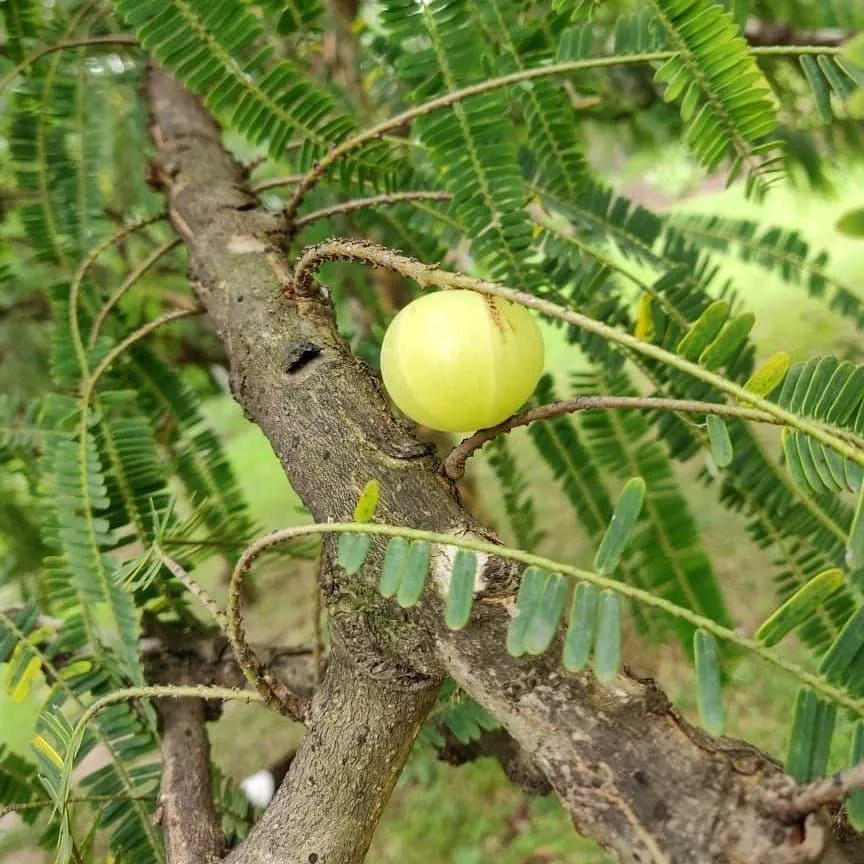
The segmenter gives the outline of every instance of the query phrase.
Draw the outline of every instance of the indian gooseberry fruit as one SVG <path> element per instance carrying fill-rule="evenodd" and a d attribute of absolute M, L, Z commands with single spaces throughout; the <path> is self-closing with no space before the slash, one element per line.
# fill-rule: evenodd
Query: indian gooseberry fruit
<path fill-rule="evenodd" d="M 526 402 L 540 378 L 544 363 L 543 336 L 537 323 L 526 308 L 501 299 L 466 290 L 446 290 L 421 296 L 406 306 L 395 316 L 384 336 L 381 352 L 381 370 L 385 386 L 396 407 L 419 424 L 438 431 L 464 432 L 496 425 L 506 419 Z"/>

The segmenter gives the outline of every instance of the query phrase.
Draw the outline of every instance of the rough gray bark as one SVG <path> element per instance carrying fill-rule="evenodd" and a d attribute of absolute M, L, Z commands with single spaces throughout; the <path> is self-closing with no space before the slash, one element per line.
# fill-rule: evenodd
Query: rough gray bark
<path fill-rule="evenodd" d="M 295 756 L 289 772 L 273 801 L 241 847 L 230 856 L 230 864 L 300 864 L 363 861 L 382 811 L 401 772 L 420 727 L 434 703 L 437 687 L 426 683 L 403 687 L 388 674 L 378 679 L 353 660 L 337 632 L 324 680 L 313 700 L 307 734 Z"/>
<path fill-rule="evenodd" d="M 827 850 L 853 861 L 837 850 L 822 814 L 787 822 L 765 800 L 781 801 L 795 789 L 772 762 L 744 743 L 707 737 L 682 721 L 653 683 L 624 676 L 603 687 L 590 675 L 564 675 L 553 651 L 543 658 L 513 659 L 503 648 L 518 575 L 510 564 L 493 558 L 484 564 L 485 595 L 476 605 L 469 628 L 454 634 L 443 625 L 439 597 L 430 590 L 419 608 L 409 614 L 380 598 L 374 590 L 374 566 L 361 578 L 344 579 L 334 571 L 325 584 L 331 615 L 356 665 L 344 683 L 374 716 L 406 715 L 401 727 L 388 727 L 389 745 L 403 758 L 423 708 L 415 692 L 429 693 L 445 670 L 500 721 L 527 756 L 539 766 L 580 830 L 616 852 L 623 861 L 724 862 L 775 864 L 823 860 Z M 193 283 L 226 348 L 234 396 L 267 436 L 300 497 L 318 521 L 349 519 L 357 497 L 369 479 L 378 479 L 382 492 L 378 515 L 381 521 L 439 531 L 479 530 L 437 471 L 436 462 L 391 415 L 377 380 L 338 337 L 327 292 L 296 296 L 283 244 L 286 228 L 278 216 L 260 211 L 241 170 L 221 148 L 219 129 L 199 104 L 167 75 L 154 69 L 148 85 L 158 157 L 152 179 L 166 194 L 172 221 L 188 245 Z M 228 859 L 235 863 L 313 860 L 294 856 L 295 825 L 310 825 L 326 835 L 321 803 L 348 807 L 349 817 L 373 828 L 399 759 L 388 761 L 383 779 L 364 753 L 338 743 L 354 730 L 355 711 L 332 684 L 316 701 L 316 716 L 325 717 L 332 699 L 335 723 L 314 722 L 285 785 L 246 844 Z M 359 862 L 357 846 L 344 841 L 330 846 L 328 864 Z M 340 834 L 341 809 L 323 811 L 331 833 Z M 446 572 L 447 555 L 440 551 L 433 565 L 439 585 Z M 299 782 L 314 765 L 314 787 Z M 378 698 L 390 700 L 386 711 L 372 705 Z M 371 801 L 365 785 L 381 786 Z M 345 669 L 343 657 L 329 675 Z"/>
<path fill-rule="evenodd" d="M 168 864 L 212 864 L 220 859 L 224 850 L 224 841 L 219 820 L 215 810 L 210 780 L 210 761 L 209 742 L 205 728 L 206 716 L 205 702 L 200 699 L 165 699 L 155 703 L 160 722 L 160 736 L 162 745 L 163 767 L 159 803 Z"/>

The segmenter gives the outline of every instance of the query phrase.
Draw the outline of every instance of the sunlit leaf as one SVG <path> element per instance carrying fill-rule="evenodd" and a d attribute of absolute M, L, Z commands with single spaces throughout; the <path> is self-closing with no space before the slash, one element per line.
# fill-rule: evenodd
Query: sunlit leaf
<path fill-rule="evenodd" d="M 816 614 L 824 602 L 843 585 L 845 577 L 844 571 L 838 568 L 830 568 L 814 577 L 784 602 L 782 606 L 776 611 L 760 626 L 755 635 L 756 639 L 769 647 L 773 647 L 812 615 Z"/>

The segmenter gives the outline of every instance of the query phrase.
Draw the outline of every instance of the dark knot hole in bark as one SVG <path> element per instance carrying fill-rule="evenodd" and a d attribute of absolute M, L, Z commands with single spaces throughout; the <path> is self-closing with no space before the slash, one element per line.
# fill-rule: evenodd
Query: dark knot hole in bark
<path fill-rule="evenodd" d="M 285 369 L 288 374 L 295 374 L 299 372 L 322 353 L 322 350 L 319 346 L 307 341 L 292 344 L 287 350 L 285 357 Z"/>

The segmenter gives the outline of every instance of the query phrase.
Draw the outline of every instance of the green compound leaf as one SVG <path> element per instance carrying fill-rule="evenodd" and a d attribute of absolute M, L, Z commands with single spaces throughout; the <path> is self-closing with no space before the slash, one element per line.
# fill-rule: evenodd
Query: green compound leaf
<path fill-rule="evenodd" d="M 836 716 L 836 706 L 820 699 L 809 688 L 801 688 L 796 696 L 795 713 L 788 746 L 785 771 L 800 784 L 807 783 L 825 776 L 827 764 Z"/>
<path fill-rule="evenodd" d="M 401 537 L 394 537 L 389 542 L 385 556 L 379 584 L 379 591 L 384 598 L 394 597 L 400 586 L 405 569 L 409 547 L 409 541 Z"/>
<path fill-rule="evenodd" d="M 712 457 L 718 468 L 726 468 L 732 463 L 734 455 L 732 443 L 726 423 L 721 417 L 714 415 L 707 415 L 707 426 Z"/>
<path fill-rule="evenodd" d="M 546 572 L 536 567 L 529 567 L 523 572 L 517 597 L 515 614 L 509 624 L 506 643 L 507 651 L 514 657 L 522 656 L 525 652 L 524 639 L 534 613 L 541 599 L 545 585 Z"/>
<path fill-rule="evenodd" d="M 680 341 L 676 349 L 678 354 L 690 361 L 696 361 L 709 344 L 716 338 L 729 314 L 730 307 L 728 301 L 718 300 L 709 305 Z"/>

